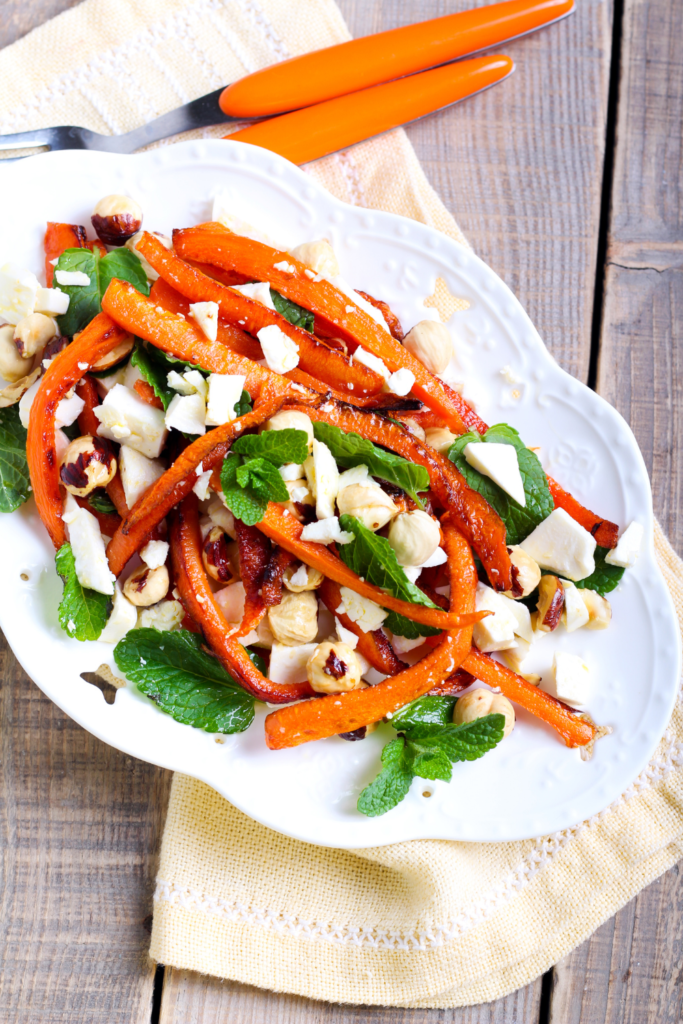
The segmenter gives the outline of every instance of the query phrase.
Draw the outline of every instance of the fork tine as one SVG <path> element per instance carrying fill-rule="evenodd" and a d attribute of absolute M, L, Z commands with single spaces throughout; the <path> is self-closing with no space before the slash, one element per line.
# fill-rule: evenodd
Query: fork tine
<path fill-rule="evenodd" d="M 62 128 L 43 128 L 30 131 L 4 135 L 0 135 L 0 150 L 31 148 L 38 146 L 48 146 L 52 148 L 59 148 L 54 145 L 59 141 L 59 133 L 70 130 Z"/>

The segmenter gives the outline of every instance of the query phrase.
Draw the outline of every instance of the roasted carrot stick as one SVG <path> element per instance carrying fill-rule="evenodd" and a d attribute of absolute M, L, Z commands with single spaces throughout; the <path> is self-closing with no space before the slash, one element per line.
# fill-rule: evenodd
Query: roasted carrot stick
<path fill-rule="evenodd" d="M 226 669 L 241 686 L 259 700 L 274 703 L 287 703 L 313 694 L 309 684 L 277 684 L 265 678 L 252 662 L 242 644 L 229 635 L 230 628 L 215 600 L 204 569 L 201 556 L 201 540 L 198 521 L 196 495 L 190 494 L 174 512 L 170 522 L 170 539 L 173 569 L 183 605 L 201 629 L 207 642 Z"/>
<path fill-rule="evenodd" d="M 45 372 L 31 408 L 27 440 L 27 458 L 32 486 L 39 513 L 54 545 L 58 549 L 67 540 L 62 518 L 62 496 L 60 490 L 59 466 L 55 449 L 55 413 L 58 404 L 83 375 L 85 365 L 90 366 L 121 343 L 126 333 L 104 313 L 98 315 L 73 342 L 60 352 L 50 364 Z"/>
<path fill-rule="evenodd" d="M 144 493 L 125 518 L 120 528 L 110 542 L 107 551 L 111 571 L 118 576 L 131 556 L 136 552 L 148 534 L 164 517 L 170 510 L 192 490 L 197 478 L 196 468 L 202 461 L 204 472 L 218 465 L 226 455 L 234 438 L 250 428 L 259 425 L 271 416 L 281 407 L 282 397 L 280 393 L 271 394 L 264 388 L 253 410 L 249 413 L 213 430 L 199 437 L 184 450 L 169 469 Z"/>
<path fill-rule="evenodd" d="M 44 239 L 45 267 L 46 279 L 48 288 L 52 286 L 55 267 L 53 266 L 52 261 L 59 258 L 66 249 L 73 248 L 87 248 L 87 241 L 86 232 L 83 226 L 57 222 L 48 222 Z"/>
<path fill-rule="evenodd" d="M 218 224 L 212 223 L 174 233 L 174 244 L 180 257 L 216 264 L 226 270 L 236 270 L 256 280 L 267 280 L 283 295 L 313 312 L 318 320 L 325 325 L 326 332 L 349 342 L 355 347 L 359 345 L 381 359 L 391 372 L 404 368 L 410 370 L 415 379 L 412 391 L 433 410 L 441 414 L 449 427 L 456 433 L 463 433 L 466 429 L 461 416 L 440 380 L 433 375 L 403 346 L 346 295 L 325 279 L 316 279 L 309 268 L 289 254 L 232 233 Z"/>
<path fill-rule="evenodd" d="M 260 343 L 250 335 L 236 326 L 219 319 L 217 334 L 217 340 L 231 350 L 252 360 L 257 361 L 264 359 Z M 153 284 L 150 294 L 150 300 L 155 304 L 170 312 L 188 317 L 190 324 L 194 322 L 189 314 L 190 301 L 183 296 L 161 277 Z"/>
<path fill-rule="evenodd" d="M 613 548 L 617 545 L 619 529 L 617 525 L 607 520 L 602 519 L 581 505 L 571 494 L 567 492 L 552 478 L 548 477 L 549 486 L 556 508 L 563 508 L 568 514 L 594 537 L 598 545 L 607 548 Z"/>
<path fill-rule="evenodd" d="M 245 609 L 241 625 L 235 637 L 247 636 L 257 626 L 266 613 L 266 608 L 262 593 L 264 577 L 270 559 L 271 545 L 267 538 L 253 526 L 249 526 L 236 519 L 235 526 L 239 551 L 240 572 L 245 591 Z"/>
<path fill-rule="evenodd" d="M 266 608 L 278 605 L 282 601 L 283 581 L 285 570 L 296 561 L 295 556 L 285 549 L 280 547 L 274 547 L 263 577 L 262 590 L 262 599 Z"/>
<path fill-rule="evenodd" d="M 275 325 L 298 346 L 300 368 L 341 391 L 362 395 L 379 393 L 384 383 L 378 374 L 359 363 L 352 363 L 343 352 L 325 345 L 308 332 L 293 325 L 277 312 L 208 277 L 164 247 L 154 236 L 146 233 L 138 244 L 139 250 L 165 281 L 192 301 L 214 301 L 219 305 L 223 318 L 231 323 L 243 325 L 254 336 L 264 327 Z"/>
<path fill-rule="evenodd" d="M 324 545 L 301 540 L 302 525 L 280 505 L 270 502 L 262 520 L 257 524 L 259 529 L 279 545 L 290 551 L 301 561 L 317 569 L 327 577 L 384 607 L 397 612 L 415 621 L 441 629 L 456 629 L 479 620 L 484 615 L 475 612 L 464 614 L 449 612 L 403 601 L 362 580 Z"/>
<path fill-rule="evenodd" d="M 152 386 L 144 380 L 136 380 L 133 387 L 139 398 L 147 404 L 159 410 L 163 410 L 163 404 L 157 396 Z"/>
<path fill-rule="evenodd" d="M 353 633 L 358 639 L 356 650 L 377 670 L 387 675 L 394 675 L 408 667 L 395 653 L 385 633 L 380 629 L 365 633 L 347 614 L 338 611 L 339 606 L 343 604 L 339 585 L 331 579 L 325 578 L 318 591 L 320 597 L 328 609 L 340 622 L 343 627 Z"/>
<path fill-rule="evenodd" d="M 415 665 L 387 679 L 375 686 L 339 694 L 333 694 L 276 711 L 266 718 L 266 743 L 272 749 L 280 749 L 354 730 L 377 721 L 426 693 L 458 668 L 470 650 L 472 630 L 469 626 L 457 632 L 447 632 L 438 648 Z M 451 576 L 451 612 L 464 618 L 474 609 L 477 576 L 469 545 L 458 531 L 448 524 L 443 534 Z"/>
<path fill-rule="evenodd" d="M 493 687 L 498 687 L 505 696 L 548 724 L 563 738 L 567 746 L 572 747 L 584 746 L 595 739 L 597 730 L 593 723 L 587 720 L 564 704 L 542 690 L 532 685 L 514 672 L 488 656 L 473 648 L 463 662 L 463 668 L 475 677 Z"/>

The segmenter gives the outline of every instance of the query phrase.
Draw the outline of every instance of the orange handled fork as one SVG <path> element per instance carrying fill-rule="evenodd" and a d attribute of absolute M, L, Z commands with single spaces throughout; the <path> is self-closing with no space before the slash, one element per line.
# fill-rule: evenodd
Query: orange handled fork
<path fill-rule="evenodd" d="M 295 163 L 305 163 L 464 99 L 504 79 L 515 69 L 511 58 L 499 55 L 461 61 L 457 59 L 490 48 L 561 19 L 574 11 L 574 0 L 507 0 L 497 3 L 384 32 L 305 54 L 248 75 L 235 83 L 184 105 L 125 135 L 105 136 L 77 126 L 62 126 L 0 136 L 0 151 L 44 146 L 50 149 L 91 149 L 128 153 L 158 140 L 191 129 L 246 119 L 269 118 L 230 134 L 230 139 L 252 143 L 283 155 Z"/>

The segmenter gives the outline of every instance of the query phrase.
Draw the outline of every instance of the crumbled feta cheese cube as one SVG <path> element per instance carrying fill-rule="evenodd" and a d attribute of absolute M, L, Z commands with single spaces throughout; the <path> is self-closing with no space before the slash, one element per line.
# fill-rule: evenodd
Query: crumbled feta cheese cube
<path fill-rule="evenodd" d="M 94 411 L 101 424 L 97 431 L 98 435 L 114 441 L 123 442 L 151 459 L 158 457 L 165 442 L 167 433 L 164 421 L 164 413 L 141 400 L 136 394 L 124 386 L 117 383 L 107 394 L 102 403 Z"/>
<path fill-rule="evenodd" d="M 218 426 L 229 422 L 236 418 L 235 406 L 239 401 L 243 391 L 246 378 L 244 375 L 221 374 L 212 373 L 208 379 L 208 394 L 206 418 L 206 426 Z"/>
<path fill-rule="evenodd" d="M 379 628 L 387 617 L 389 613 L 372 600 L 365 597 L 346 587 L 341 587 L 340 592 L 345 612 L 349 619 L 354 622 L 365 632 L 373 631 Z"/>
<path fill-rule="evenodd" d="M 589 620 L 589 613 L 581 594 L 573 582 L 561 580 L 564 592 L 564 606 L 562 614 L 562 619 L 568 632 L 572 632 L 585 625 Z"/>
<path fill-rule="evenodd" d="M 169 553 L 169 543 L 159 540 L 150 540 L 140 551 L 140 557 L 145 564 L 151 569 L 155 569 L 165 564 Z"/>
<path fill-rule="evenodd" d="M 590 669 L 579 656 L 565 652 L 557 651 L 554 656 L 552 670 L 552 678 L 546 688 L 549 693 L 556 698 L 572 705 L 584 705 L 588 699 L 590 687 Z"/>
<path fill-rule="evenodd" d="M 211 341 L 216 341 L 217 335 L 219 309 L 218 303 L 207 301 L 195 303 L 189 305 L 189 313 L 193 318 L 207 338 Z"/>
<path fill-rule="evenodd" d="M 284 273 L 292 274 L 296 274 L 296 268 L 291 264 L 284 260 L 273 265 L 275 270 L 276 269 Z"/>
<path fill-rule="evenodd" d="M 15 326 L 26 316 L 30 315 L 34 311 L 37 293 L 41 290 L 38 280 L 34 274 L 11 263 L 7 263 L 0 270 L 0 318 Z"/>
<path fill-rule="evenodd" d="M 522 674 L 523 665 L 531 650 L 531 643 L 518 636 L 516 643 L 516 647 L 505 649 L 500 652 L 501 656 L 505 662 L 511 669 L 519 674 Z"/>
<path fill-rule="evenodd" d="M 615 548 L 609 551 L 605 558 L 607 564 L 624 568 L 632 567 L 636 562 L 641 549 L 644 530 L 641 524 L 634 521 L 627 528 L 621 536 Z"/>
<path fill-rule="evenodd" d="M 49 315 L 57 316 L 65 314 L 68 310 L 70 302 L 70 296 L 58 288 L 45 288 L 39 287 L 35 299 L 34 311 Z"/>
<path fill-rule="evenodd" d="M 207 513 L 211 520 L 213 525 L 221 528 L 230 536 L 232 540 L 236 540 L 236 535 L 235 522 L 233 514 L 224 504 L 225 499 L 223 494 L 219 494 L 211 503 L 208 508 Z"/>
<path fill-rule="evenodd" d="M 425 642 L 425 637 L 419 636 L 413 640 L 399 635 L 394 635 L 392 639 L 392 646 L 396 654 L 400 656 L 409 652 L 420 646 Z"/>
<path fill-rule="evenodd" d="M 339 475 L 338 468 L 330 450 L 323 442 L 314 439 L 312 456 L 314 468 L 316 492 L 316 515 L 319 520 L 329 519 L 335 515 L 335 505 L 338 491 Z"/>
<path fill-rule="evenodd" d="M 466 461 L 479 472 L 492 480 L 517 502 L 522 507 L 526 507 L 526 499 L 519 464 L 517 452 L 513 445 L 502 443 L 471 442 L 465 446 L 463 451 Z"/>
<path fill-rule="evenodd" d="M 136 628 L 137 624 L 137 608 L 124 596 L 118 582 L 114 591 L 114 598 L 112 610 L 105 626 L 99 638 L 100 641 L 112 644 L 116 644 L 126 635 L 129 630 Z"/>
<path fill-rule="evenodd" d="M 391 392 L 399 396 L 404 396 L 408 394 L 412 388 L 415 382 L 415 376 L 408 368 L 401 368 L 389 376 L 387 382 L 387 386 Z"/>
<path fill-rule="evenodd" d="M 42 381 L 38 379 L 25 391 L 18 403 L 20 422 L 25 429 L 28 429 L 29 423 L 30 410 L 34 399 Z"/>
<path fill-rule="evenodd" d="M 354 539 L 353 534 L 342 530 L 340 527 L 338 517 L 334 516 L 305 525 L 301 533 L 301 539 L 308 542 L 314 542 L 326 545 L 335 542 L 343 544 L 349 543 Z"/>
<path fill-rule="evenodd" d="M 138 622 L 139 628 L 153 628 L 159 631 L 169 631 L 179 628 L 185 616 L 185 612 L 181 603 L 176 600 L 164 599 L 156 604 L 139 610 Z"/>
<path fill-rule="evenodd" d="M 533 640 L 533 632 L 531 623 L 530 612 L 526 605 L 519 601 L 509 598 L 502 594 L 496 595 L 504 604 L 505 609 L 515 618 L 516 623 L 514 628 L 515 636 L 520 637 L 530 644 Z"/>
<path fill-rule="evenodd" d="M 302 480 L 304 477 L 304 467 L 300 464 L 289 463 L 279 467 L 279 472 L 282 478 L 285 482 Z"/>
<path fill-rule="evenodd" d="M 335 626 L 338 638 L 340 642 L 344 643 L 353 650 L 356 649 L 358 642 L 358 637 L 355 633 L 343 626 L 338 617 L 335 617 Z"/>
<path fill-rule="evenodd" d="M 503 597 L 484 584 L 478 582 L 475 603 L 476 611 L 486 610 L 494 613 L 474 624 L 473 631 L 473 640 L 478 649 L 485 653 L 516 647 L 515 632 L 518 622 Z"/>
<path fill-rule="evenodd" d="M 118 462 L 125 497 L 128 507 L 132 508 L 139 499 L 164 472 L 164 467 L 159 460 L 148 458 L 136 449 L 126 444 L 122 444 L 119 451 Z"/>
<path fill-rule="evenodd" d="M 378 357 L 359 346 L 354 352 L 351 360 L 366 366 L 381 376 L 387 382 L 391 375 L 384 362 Z"/>
<path fill-rule="evenodd" d="M 108 595 L 114 595 L 115 577 L 109 568 L 104 542 L 95 516 L 85 509 L 80 507 L 71 494 L 67 494 L 64 508 L 63 521 L 67 524 L 70 542 L 74 556 L 77 579 L 83 587 Z"/>
<path fill-rule="evenodd" d="M 208 497 L 210 481 L 212 474 L 212 470 L 207 470 L 198 474 L 197 479 L 193 487 L 193 492 L 196 494 L 200 501 L 204 501 Z"/>
<path fill-rule="evenodd" d="M 262 348 L 266 363 L 269 369 L 276 373 L 283 374 L 295 368 L 299 361 L 299 349 L 297 343 L 290 338 L 274 323 L 258 331 L 257 336 Z"/>
<path fill-rule="evenodd" d="M 199 435 L 206 433 L 205 419 L 206 415 L 206 408 L 204 400 L 200 394 L 196 393 L 186 396 L 178 394 L 173 398 L 165 413 L 165 424 L 168 429 L 176 429 L 190 434 Z"/>
<path fill-rule="evenodd" d="M 240 285 L 233 285 L 232 288 L 246 297 L 258 302 L 271 309 L 275 309 L 270 290 L 270 284 L 267 282 L 256 282 Z"/>
<path fill-rule="evenodd" d="M 581 526 L 562 508 L 556 508 L 520 545 L 540 566 L 574 581 L 581 580 L 591 575 L 595 568 L 594 555 L 596 542 L 589 532 Z"/>
<path fill-rule="evenodd" d="M 308 643 L 293 647 L 275 641 L 272 646 L 268 674 L 269 679 L 277 683 L 292 684 L 305 682 L 307 678 L 306 666 L 316 649 L 317 643 Z"/>
<path fill-rule="evenodd" d="M 86 286 L 90 285 L 90 277 L 82 271 L 74 271 L 56 270 L 54 276 L 58 284 L 64 286 Z"/>
<path fill-rule="evenodd" d="M 85 404 L 84 400 L 74 393 L 70 398 L 65 398 L 60 401 L 55 411 L 55 427 L 59 428 L 71 426 L 76 420 L 83 410 Z"/>
<path fill-rule="evenodd" d="M 235 582 L 219 590 L 214 594 L 214 598 L 221 609 L 228 623 L 235 625 L 241 622 L 244 614 L 245 600 L 245 589 L 242 582 Z"/>

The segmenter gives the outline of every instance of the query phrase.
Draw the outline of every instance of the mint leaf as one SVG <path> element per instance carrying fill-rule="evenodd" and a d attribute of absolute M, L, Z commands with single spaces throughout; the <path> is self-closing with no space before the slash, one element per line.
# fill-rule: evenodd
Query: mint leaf
<path fill-rule="evenodd" d="M 121 247 L 100 258 L 98 249 L 67 249 L 61 254 L 54 270 L 79 271 L 88 275 L 90 283 L 84 286 L 69 286 L 59 285 L 55 278 L 55 285 L 71 297 L 67 312 L 57 318 L 62 336 L 70 337 L 87 326 L 101 310 L 101 299 L 112 278 L 117 277 L 128 282 L 145 295 L 149 295 L 149 285 L 139 257 L 129 249 Z"/>
<path fill-rule="evenodd" d="M 236 439 L 231 450 L 236 453 L 257 458 L 266 459 L 275 466 L 279 467 L 288 463 L 302 464 L 308 456 L 308 437 L 305 431 L 289 428 L 285 429 L 265 431 L 260 434 L 246 434 Z"/>
<path fill-rule="evenodd" d="M 416 639 L 421 636 L 434 636 L 439 635 L 443 631 L 437 628 L 414 622 L 397 612 L 391 611 L 384 621 L 383 626 L 390 630 L 393 635 L 399 635 L 411 640 Z"/>
<path fill-rule="evenodd" d="M 251 487 L 243 488 L 238 484 L 237 473 L 242 463 L 242 457 L 231 453 L 224 460 L 221 472 L 221 484 L 227 506 L 235 516 L 247 525 L 253 526 L 262 520 L 269 501 L 259 496 Z"/>
<path fill-rule="evenodd" d="M 93 492 L 87 497 L 87 501 L 90 507 L 103 514 L 116 514 L 116 508 L 104 489 L 100 489 Z"/>
<path fill-rule="evenodd" d="M 202 640 L 197 634 L 184 630 L 162 633 L 150 628 L 133 629 L 115 646 L 114 655 L 117 666 L 138 689 L 156 703 L 159 708 L 181 723 L 223 734 L 242 732 L 252 723 L 254 716 L 254 699 L 237 685 L 218 660 L 202 649 Z"/>
<path fill-rule="evenodd" d="M 370 817 L 382 815 L 400 803 L 407 793 L 412 782 L 413 774 L 406 762 L 405 751 L 405 740 L 401 737 L 397 737 L 384 747 L 381 757 L 383 767 L 378 777 L 361 792 L 357 805 L 359 811 Z"/>
<path fill-rule="evenodd" d="M 74 556 L 70 543 L 65 543 L 57 551 L 55 561 L 57 571 L 64 583 L 64 589 L 58 612 L 60 625 L 69 636 L 80 641 L 97 640 L 107 621 L 112 601 L 111 597 L 83 587 L 77 579 Z"/>
<path fill-rule="evenodd" d="M 270 293 L 276 311 L 292 324 L 305 330 L 312 334 L 314 327 L 314 314 L 300 306 L 271 288 Z"/>
<path fill-rule="evenodd" d="M 267 501 L 285 502 L 289 500 L 289 492 L 277 468 L 269 460 L 262 458 L 254 458 L 246 461 L 236 469 L 236 480 L 241 489 L 250 489 L 260 498 Z"/>
<path fill-rule="evenodd" d="M 152 348 L 147 348 L 138 339 L 130 361 L 140 372 L 145 381 L 153 388 L 156 397 L 160 399 L 166 411 L 176 393 L 167 383 L 167 375 L 171 368 L 163 359 L 157 359 Z"/>
<path fill-rule="evenodd" d="M 417 744 L 407 743 L 406 757 L 409 762 L 413 775 L 430 780 L 439 779 L 443 781 L 450 781 L 452 774 L 452 768 L 451 761 L 446 753 L 438 748 L 420 748 Z"/>
<path fill-rule="evenodd" d="M 22 426 L 19 416 L 19 405 L 15 405 L 0 409 L 0 512 L 7 513 L 14 511 L 27 501 L 30 495 L 30 479 L 26 457 L 26 442 L 27 430 Z"/>
<path fill-rule="evenodd" d="M 380 478 L 401 488 L 413 498 L 420 508 L 424 507 L 416 492 L 429 490 L 430 483 L 428 471 L 422 466 L 416 465 L 401 457 L 376 446 L 370 441 L 353 432 L 346 433 L 336 426 L 318 421 L 314 425 L 314 437 L 326 444 L 338 464 L 346 469 L 365 464 L 371 476 Z"/>
<path fill-rule="evenodd" d="M 504 715 L 492 714 L 461 725 L 450 724 L 442 725 L 427 723 L 416 723 L 406 732 L 413 755 L 436 749 L 443 751 L 453 762 L 478 759 L 502 739 L 505 722 Z"/>
<path fill-rule="evenodd" d="M 504 423 L 493 426 L 483 435 L 472 432 L 459 436 L 449 450 L 448 457 L 454 463 L 469 485 L 480 493 L 498 514 L 506 525 L 508 545 L 520 544 L 553 510 L 554 503 L 545 474 L 537 456 L 526 447 L 515 429 Z M 478 443 L 504 443 L 513 445 L 516 449 L 526 500 L 526 508 L 520 505 L 496 484 L 468 464 L 462 451 L 469 442 Z"/>
<path fill-rule="evenodd" d="M 251 397 L 248 391 L 244 390 L 241 395 L 239 402 L 235 404 L 235 414 L 237 418 L 245 415 L 252 411 L 252 404 Z"/>
<path fill-rule="evenodd" d="M 430 725 L 445 726 L 451 724 L 453 720 L 453 712 L 458 698 L 447 696 L 426 696 L 416 700 L 394 715 L 391 721 L 392 726 L 398 731 L 407 733 L 414 727 L 426 724 Z"/>
<path fill-rule="evenodd" d="M 340 557 L 355 573 L 376 586 L 383 588 L 393 596 L 412 603 L 432 608 L 437 607 L 416 585 L 410 582 L 396 559 L 395 553 L 387 540 L 375 534 L 354 517 L 344 513 L 340 518 L 341 529 L 354 534 L 354 540 L 339 547 Z"/>

